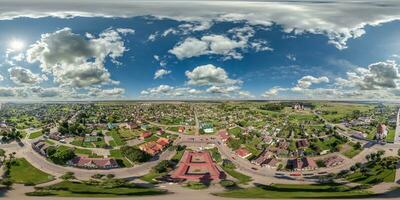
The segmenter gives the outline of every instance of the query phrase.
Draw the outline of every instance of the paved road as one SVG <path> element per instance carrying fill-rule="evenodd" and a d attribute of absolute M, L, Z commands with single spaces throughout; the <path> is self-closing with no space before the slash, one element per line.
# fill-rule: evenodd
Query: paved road
<path fill-rule="evenodd" d="M 121 168 L 109 170 L 90 170 L 71 167 L 57 165 L 47 160 L 31 148 L 31 144 L 27 141 L 23 141 L 24 146 L 20 146 L 15 142 L 6 146 L 9 148 L 4 148 L 5 145 L 0 145 L 0 148 L 3 148 L 9 152 L 16 152 L 16 157 L 22 157 L 29 161 L 33 166 L 52 175 L 56 176 L 60 176 L 68 172 L 74 172 L 77 178 L 85 180 L 90 179 L 91 176 L 98 173 L 105 174 L 113 174 L 119 178 L 127 178 L 138 177 L 147 174 L 156 164 L 162 160 L 169 160 L 174 156 L 176 152 L 167 150 L 160 154 L 160 156 L 148 162 L 140 164 L 130 168 Z"/>

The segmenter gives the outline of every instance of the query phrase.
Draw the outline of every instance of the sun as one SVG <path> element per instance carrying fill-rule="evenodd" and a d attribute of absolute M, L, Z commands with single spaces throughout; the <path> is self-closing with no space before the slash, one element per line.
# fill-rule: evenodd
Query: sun
<path fill-rule="evenodd" d="M 24 42 L 22 40 L 14 39 L 9 42 L 9 47 L 11 50 L 18 51 L 22 50 L 25 46 Z"/>

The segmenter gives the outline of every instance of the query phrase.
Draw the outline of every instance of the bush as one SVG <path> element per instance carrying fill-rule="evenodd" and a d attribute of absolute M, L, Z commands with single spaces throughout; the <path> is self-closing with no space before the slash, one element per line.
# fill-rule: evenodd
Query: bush
<path fill-rule="evenodd" d="M 221 180 L 220 182 L 221 186 L 226 187 L 227 188 L 236 186 L 236 183 L 234 181 L 228 180 Z"/>
<path fill-rule="evenodd" d="M 33 191 L 35 192 L 31 192 L 25 193 L 25 195 L 30 196 L 51 196 L 56 195 L 50 192 L 44 191 Z"/>
<path fill-rule="evenodd" d="M 145 162 L 149 160 L 150 160 L 151 156 L 145 152 L 144 152 L 137 148 L 129 146 L 124 146 L 120 149 L 123 155 L 133 162 Z"/>

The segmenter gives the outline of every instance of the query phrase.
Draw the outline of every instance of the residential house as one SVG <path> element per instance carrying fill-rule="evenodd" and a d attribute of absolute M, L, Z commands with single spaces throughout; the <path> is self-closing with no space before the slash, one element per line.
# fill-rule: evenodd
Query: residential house
<path fill-rule="evenodd" d="M 303 158 L 299 158 L 288 160 L 288 162 L 287 164 L 289 169 L 297 171 L 309 170 L 313 170 L 317 168 L 317 164 L 316 163 L 313 159 L 306 157 L 301 157 Z"/>
<path fill-rule="evenodd" d="M 220 130 L 218 134 L 219 136 L 223 142 L 226 142 L 230 137 L 227 131 L 225 130 L 221 130 L 221 132 Z"/>
<path fill-rule="evenodd" d="M 68 165 L 81 168 L 96 169 L 107 169 L 118 168 L 119 166 L 115 159 L 109 158 L 91 158 L 80 156 L 78 156 L 67 162 Z"/>
<path fill-rule="evenodd" d="M 235 153 L 240 157 L 244 159 L 245 159 L 252 155 L 252 153 L 250 153 L 247 149 L 243 148 L 238 148 L 240 149 L 235 150 Z"/>
<path fill-rule="evenodd" d="M 140 139 L 144 139 L 148 138 L 152 136 L 152 133 L 147 131 L 146 131 L 142 133 L 141 132 Z"/>
<path fill-rule="evenodd" d="M 41 155 L 47 157 L 47 149 L 52 145 L 47 144 L 44 140 L 39 140 L 39 141 L 32 143 L 32 148 Z"/>
<path fill-rule="evenodd" d="M 170 143 L 169 139 L 165 138 L 159 138 L 159 139 L 155 141 L 151 141 L 143 144 L 141 145 L 139 145 L 139 149 L 153 156 L 159 153 L 165 149 L 169 144 Z"/>
<path fill-rule="evenodd" d="M 326 167 L 333 167 L 341 164 L 345 161 L 344 160 L 343 158 L 336 155 L 334 156 L 332 156 L 325 159 L 323 161 Z"/>

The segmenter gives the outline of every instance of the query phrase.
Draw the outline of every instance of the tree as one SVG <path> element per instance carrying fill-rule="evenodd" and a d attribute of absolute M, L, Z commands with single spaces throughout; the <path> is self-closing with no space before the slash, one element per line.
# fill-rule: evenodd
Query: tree
<path fill-rule="evenodd" d="M 69 149 L 65 150 L 65 149 L 58 148 L 53 154 L 48 157 L 55 163 L 58 164 L 64 164 L 68 161 L 75 157 L 76 156 L 73 150 L 74 149 Z"/>
<path fill-rule="evenodd" d="M 151 157 L 150 155 L 137 148 L 129 146 L 124 146 L 120 148 L 122 149 L 121 150 L 123 154 L 123 155 L 133 162 L 144 162 L 148 161 Z"/>
<path fill-rule="evenodd" d="M 367 154 L 365 157 L 367 160 L 368 162 L 371 158 L 371 155 Z"/>
<path fill-rule="evenodd" d="M 2 162 L 3 164 L 6 158 L 6 154 L 5 150 L 1 149 L 0 150 L 0 157 L 4 158 L 2 160 Z"/>
<path fill-rule="evenodd" d="M 354 148 L 357 150 L 362 148 L 360 147 L 362 147 L 360 142 L 357 142 L 354 146 Z"/>

